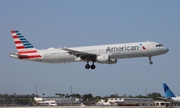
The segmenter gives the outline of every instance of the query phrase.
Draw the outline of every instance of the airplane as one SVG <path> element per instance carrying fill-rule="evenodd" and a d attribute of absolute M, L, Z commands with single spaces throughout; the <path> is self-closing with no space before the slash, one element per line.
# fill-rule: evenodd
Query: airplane
<path fill-rule="evenodd" d="M 175 96 L 174 94 L 169 87 L 168 87 L 166 83 L 163 83 L 163 87 L 165 95 L 165 98 L 163 99 L 175 102 L 180 102 L 180 97 L 179 96 Z"/>
<path fill-rule="evenodd" d="M 17 51 L 17 53 L 10 53 L 10 57 L 15 58 L 22 60 L 35 61 L 35 62 L 48 63 L 60 63 L 81 62 L 86 62 L 85 68 L 88 69 L 95 69 L 96 67 L 94 64 L 95 62 L 105 64 L 113 64 L 117 63 L 117 59 L 128 58 L 144 57 L 148 57 L 149 59 L 149 64 L 153 64 L 151 57 L 167 53 L 170 50 L 161 44 L 156 42 L 148 42 L 150 41 L 144 42 L 125 43 L 119 44 L 110 44 L 104 45 L 88 46 L 76 47 L 66 48 L 68 47 L 60 48 L 52 48 L 44 49 L 40 50 L 35 48 L 18 30 L 12 30 L 11 32 Z M 92 62 L 92 65 L 89 64 L 89 62 Z"/>

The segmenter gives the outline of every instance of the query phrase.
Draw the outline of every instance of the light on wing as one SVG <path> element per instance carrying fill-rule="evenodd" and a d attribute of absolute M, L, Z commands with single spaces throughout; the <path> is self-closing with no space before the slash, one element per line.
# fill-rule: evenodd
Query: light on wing
<path fill-rule="evenodd" d="M 111 59 L 109 55 L 99 55 L 101 56 L 97 56 L 96 61 L 99 63 L 109 64 L 113 64 L 117 63 L 117 59 Z"/>

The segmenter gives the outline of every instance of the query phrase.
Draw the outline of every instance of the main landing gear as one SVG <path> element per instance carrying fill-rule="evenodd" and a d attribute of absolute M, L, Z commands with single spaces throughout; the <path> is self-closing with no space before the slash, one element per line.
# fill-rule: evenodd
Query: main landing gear
<path fill-rule="evenodd" d="M 93 61 L 92 65 L 89 65 L 88 61 L 87 64 L 85 66 L 86 69 L 91 69 L 89 68 L 94 69 L 97 67 L 93 64 L 95 63 Z"/>
<path fill-rule="evenodd" d="M 152 65 L 153 63 L 150 55 L 149 57 L 149 64 Z"/>

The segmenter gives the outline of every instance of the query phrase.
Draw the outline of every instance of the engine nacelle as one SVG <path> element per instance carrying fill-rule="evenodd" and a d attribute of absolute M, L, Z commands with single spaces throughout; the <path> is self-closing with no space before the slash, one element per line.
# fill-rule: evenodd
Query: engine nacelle
<path fill-rule="evenodd" d="M 79 57 L 75 57 L 74 60 L 77 61 L 81 61 L 83 60 Z"/>
<path fill-rule="evenodd" d="M 116 64 L 117 63 L 117 59 L 109 59 L 111 60 L 107 63 L 105 64 Z"/>
<path fill-rule="evenodd" d="M 109 64 L 113 64 L 117 63 L 117 59 L 111 59 L 109 55 L 99 55 L 101 56 L 97 56 L 96 60 L 98 63 Z"/>

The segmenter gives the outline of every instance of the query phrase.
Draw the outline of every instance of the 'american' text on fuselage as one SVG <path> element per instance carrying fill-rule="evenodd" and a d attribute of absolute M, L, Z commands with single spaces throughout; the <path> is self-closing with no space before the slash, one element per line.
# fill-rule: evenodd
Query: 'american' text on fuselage
<path fill-rule="evenodd" d="M 107 47 L 106 52 L 114 52 L 127 51 L 139 50 L 140 47 L 136 45 L 137 46 L 126 46 L 126 45 L 122 47 Z"/>

